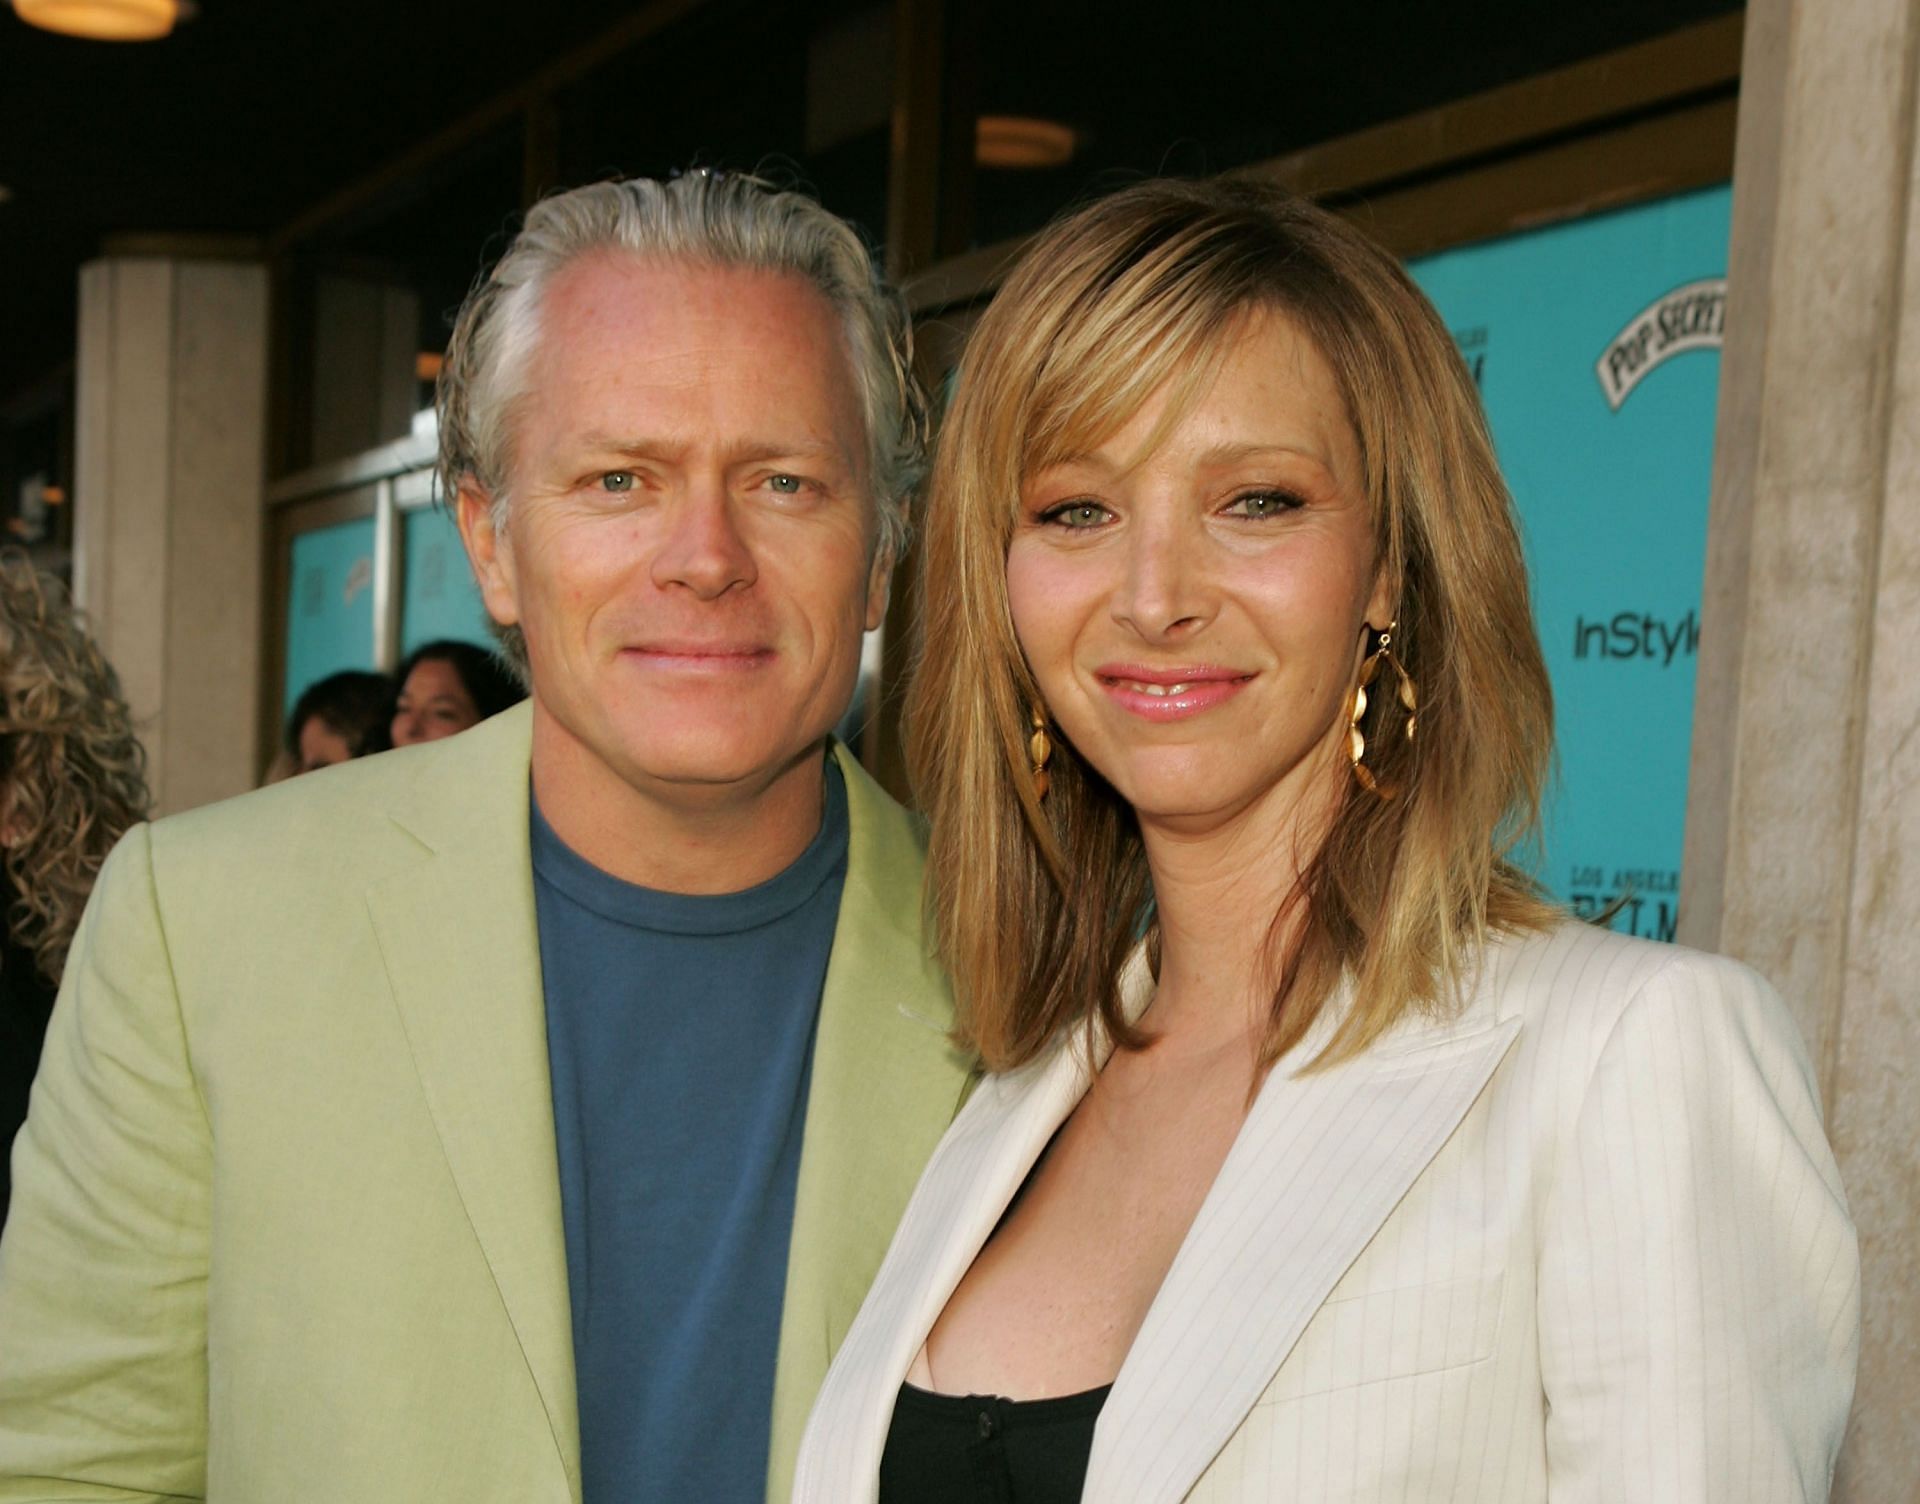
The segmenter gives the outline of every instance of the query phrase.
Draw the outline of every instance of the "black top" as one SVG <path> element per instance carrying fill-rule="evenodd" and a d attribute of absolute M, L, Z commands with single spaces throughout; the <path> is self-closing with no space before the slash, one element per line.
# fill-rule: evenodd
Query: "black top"
<path fill-rule="evenodd" d="M 1096 1420 L 1112 1386 L 1051 1399 L 1015 1401 L 997 1397 L 940 1395 L 906 1384 L 900 1390 L 880 1465 L 879 1504 L 1077 1504 L 1082 1497 Z"/>

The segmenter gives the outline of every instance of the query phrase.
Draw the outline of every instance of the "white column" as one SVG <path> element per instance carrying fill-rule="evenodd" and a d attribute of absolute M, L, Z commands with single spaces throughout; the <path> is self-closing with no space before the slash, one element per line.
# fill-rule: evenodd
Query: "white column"
<path fill-rule="evenodd" d="M 1740 957 L 1773 979 L 1793 1005 L 1807 1034 L 1862 1241 L 1866 1309 L 1860 1385 L 1836 1497 L 1861 1504 L 1909 1500 L 1920 1468 L 1920 1134 L 1920 682 L 1914 636 L 1920 603 L 1920 195 L 1914 192 L 1916 63 L 1920 61 L 1920 0 L 1755 0 L 1748 6 L 1735 172 L 1730 281 L 1699 664 L 1679 939 Z"/>
<path fill-rule="evenodd" d="M 168 813 L 243 791 L 254 784 L 260 682 L 267 285 L 264 269 L 255 264 L 165 257 L 120 257 L 91 262 L 81 271 L 76 434 L 76 593 L 96 636 L 121 678 L 147 750 L 157 809 Z"/>

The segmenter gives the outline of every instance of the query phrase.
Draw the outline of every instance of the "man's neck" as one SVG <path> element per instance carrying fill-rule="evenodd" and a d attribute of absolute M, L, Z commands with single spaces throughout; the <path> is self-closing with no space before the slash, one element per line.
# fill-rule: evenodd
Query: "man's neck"
<path fill-rule="evenodd" d="M 624 881 L 659 891 L 699 895 L 739 892 L 768 880 L 794 863 L 819 831 L 824 801 L 824 763 L 818 747 L 746 786 L 661 785 L 647 789 L 625 779 L 535 706 L 531 785 L 541 815 L 566 846 L 601 870 Z"/>

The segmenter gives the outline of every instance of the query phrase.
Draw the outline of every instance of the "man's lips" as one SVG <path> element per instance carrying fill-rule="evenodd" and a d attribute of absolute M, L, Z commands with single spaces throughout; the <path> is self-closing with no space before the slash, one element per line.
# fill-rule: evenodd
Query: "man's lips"
<path fill-rule="evenodd" d="M 669 640 L 635 644 L 623 650 L 623 656 L 645 668 L 684 672 L 727 673 L 759 669 L 771 663 L 776 655 L 771 647 L 754 643 L 723 643 Z"/>
<path fill-rule="evenodd" d="M 1110 699 L 1123 709 L 1152 721 L 1171 721 L 1202 713 L 1235 696 L 1255 675 L 1250 671 L 1213 665 L 1152 665 L 1110 662 L 1095 669 L 1096 678 Z"/>

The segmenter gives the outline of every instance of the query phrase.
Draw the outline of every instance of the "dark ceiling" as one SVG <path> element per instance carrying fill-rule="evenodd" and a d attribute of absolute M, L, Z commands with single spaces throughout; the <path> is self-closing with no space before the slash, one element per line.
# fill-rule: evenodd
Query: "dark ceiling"
<path fill-rule="evenodd" d="M 0 184 L 12 192 L 0 211 L 0 400 L 71 352 L 77 265 L 98 253 L 103 236 L 121 231 L 269 232 L 636 9 L 633 0 L 573 0 L 551 5 L 470 0 L 202 0 L 200 15 L 160 43 L 104 45 L 42 33 L 0 9 Z"/>
<path fill-rule="evenodd" d="M 564 55 L 646 8 L 632 0 L 306 0 L 200 0 L 200 15 L 161 43 L 109 46 L 35 32 L 0 7 L 0 182 L 12 195 L 0 205 L 0 411 L 61 382 L 74 345 L 77 268 L 116 233 L 208 232 L 267 236 Z M 1031 225 L 1108 173 L 1212 170 L 1330 137 L 1737 9 L 1735 0 L 1618 0 L 1586 8 L 1545 0 L 1486 0 L 1442 6 L 1423 0 L 1287 8 L 1266 0 L 1097 0 L 948 0 L 977 39 L 977 106 L 1067 118 L 1083 130 L 1090 150 L 1070 168 L 982 185 L 972 212 L 977 239 L 991 240 Z M 708 0 L 638 67 L 621 62 L 580 86 L 593 96 L 574 112 L 598 133 L 581 169 L 643 171 L 764 139 L 771 99 L 805 87 L 789 61 L 818 28 L 894 0 Z M 378 233 L 398 235 L 409 216 L 474 257 L 502 214 L 487 204 L 465 225 L 442 198 L 397 207 Z M 884 133 L 876 129 L 848 172 L 884 176 Z M 846 208 L 831 179 L 821 185 L 829 205 L 866 217 L 866 205 Z"/>

